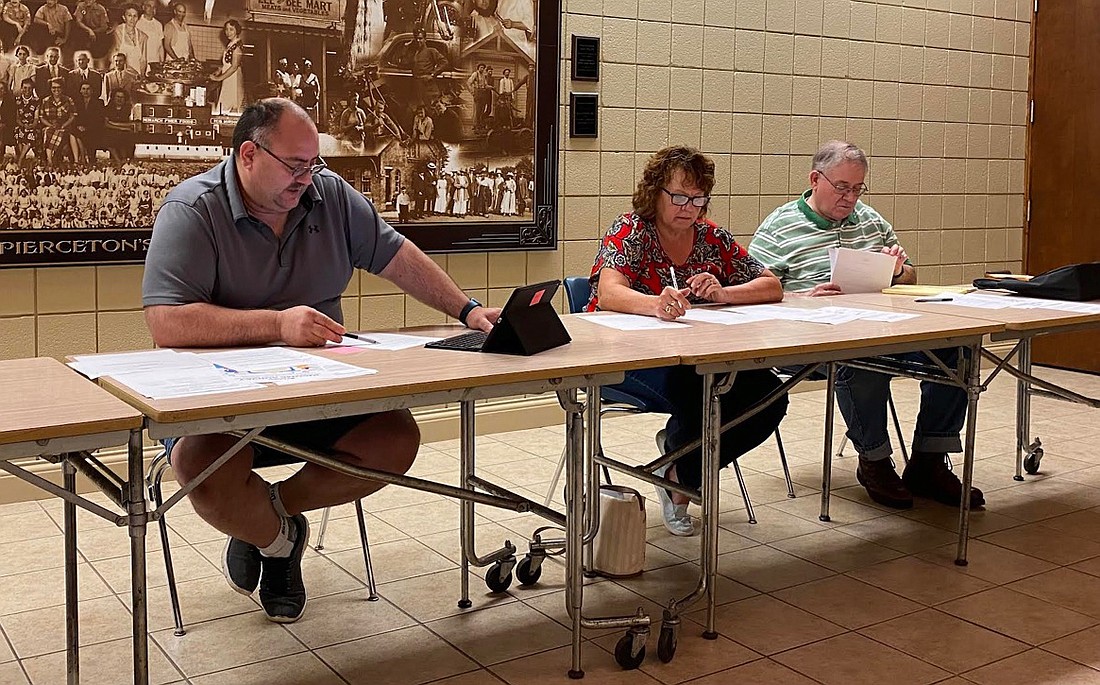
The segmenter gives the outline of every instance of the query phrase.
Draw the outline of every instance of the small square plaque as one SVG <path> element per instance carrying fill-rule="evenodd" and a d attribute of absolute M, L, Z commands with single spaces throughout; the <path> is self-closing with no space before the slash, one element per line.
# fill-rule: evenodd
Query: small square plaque
<path fill-rule="evenodd" d="M 572 92 L 570 96 L 570 137 L 576 137 L 593 138 L 598 137 L 598 93 L 584 93 Z"/>
<path fill-rule="evenodd" d="M 572 42 L 572 71 L 571 76 L 573 80 L 594 81 L 599 81 L 600 49 L 600 41 L 599 37 L 579 36 L 574 34 L 571 36 Z"/>

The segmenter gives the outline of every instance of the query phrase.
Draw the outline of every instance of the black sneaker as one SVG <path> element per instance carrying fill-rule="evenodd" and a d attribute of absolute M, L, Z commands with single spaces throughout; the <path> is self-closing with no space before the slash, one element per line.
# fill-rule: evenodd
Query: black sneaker
<path fill-rule="evenodd" d="M 949 506 L 959 506 L 962 490 L 962 483 L 949 467 L 946 453 L 934 453 L 914 452 L 903 474 L 903 482 L 914 495 L 931 499 Z M 976 508 L 985 505 L 984 495 L 980 489 L 971 487 L 970 506 Z"/>
<path fill-rule="evenodd" d="M 259 596 L 261 604 L 269 620 L 279 623 L 294 623 L 303 615 L 307 600 L 301 569 L 301 562 L 309 537 L 309 525 L 305 515 L 299 514 L 290 518 L 290 524 L 297 529 L 297 536 L 290 556 L 285 558 L 261 557 L 262 567 Z"/>
<path fill-rule="evenodd" d="M 229 537 L 227 541 L 222 559 L 222 570 L 229 586 L 235 591 L 243 595 L 250 596 L 256 589 L 260 581 L 262 557 L 257 547 L 237 539 Z"/>
<path fill-rule="evenodd" d="M 902 509 L 907 509 L 913 507 L 913 499 L 912 495 L 896 472 L 892 462 L 889 458 L 871 461 L 865 459 L 861 456 L 858 460 L 858 464 L 856 472 L 857 481 L 866 489 L 869 496 L 873 501 L 887 507 Z"/>

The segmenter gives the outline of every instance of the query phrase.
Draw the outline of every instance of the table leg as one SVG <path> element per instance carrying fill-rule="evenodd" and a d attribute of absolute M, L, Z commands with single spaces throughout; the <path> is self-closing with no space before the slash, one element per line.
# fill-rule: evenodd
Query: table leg
<path fill-rule="evenodd" d="M 128 471 L 126 508 L 129 519 L 128 525 L 131 545 L 131 562 L 133 629 L 133 682 L 137 685 L 149 685 L 147 604 L 146 589 L 146 531 L 148 518 L 143 484 L 144 472 L 142 430 L 131 431 L 128 447 Z"/>
<path fill-rule="evenodd" d="M 463 498 L 460 502 L 460 542 L 461 552 L 460 575 L 460 597 L 457 606 L 463 609 L 472 607 L 469 589 L 469 571 L 470 561 L 469 556 L 473 550 L 474 502 Z M 473 461 L 475 448 L 474 419 L 474 407 L 472 401 L 462 401 L 460 407 L 460 488 L 472 489 L 469 479 L 474 473 Z"/>
<path fill-rule="evenodd" d="M 718 536 L 718 522 L 719 462 L 721 434 L 720 429 L 722 424 L 720 394 L 716 388 L 716 374 L 704 374 L 703 382 L 704 398 L 702 468 L 702 522 L 705 545 L 701 561 L 701 568 L 707 603 L 707 615 L 703 638 L 711 640 L 717 639 L 718 635 L 715 625 L 715 589 L 719 551 Z M 732 373 L 726 387 L 732 384 Z"/>
<path fill-rule="evenodd" d="M 824 439 L 821 504 L 819 519 L 824 522 L 830 521 L 830 512 L 831 481 L 833 432 L 835 410 L 836 363 L 827 363 L 827 377 L 825 423 Z"/>
<path fill-rule="evenodd" d="M 79 681 L 80 660 L 79 655 L 79 624 L 77 554 L 77 530 L 76 505 L 64 499 L 63 509 L 64 513 L 64 547 L 66 615 L 67 679 L 68 685 L 77 685 Z M 76 469 L 66 457 L 61 462 L 64 488 L 69 492 L 75 494 L 76 490 Z"/>
<path fill-rule="evenodd" d="M 956 564 L 962 566 L 967 565 L 967 551 L 969 531 L 970 493 L 972 487 L 978 401 L 981 392 L 980 379 L 981 349 L 979 344 L 969 347 L 969 359 L 960 354 L 960 362 L 964 364 L 966 369 L 965 380 L 968 400 L 963 464 L 962 491 L 960 501 L 959 533 Z"/>
<path fill-rule="evenodd" d="M 567 586 L 566 601 L 571 621 L 571 667 L 567 675 L 572 679 L 584 678 L 581 661 L 583 590 L 583 541 L 585 529 L 584 512 L 585 459 L 583 418 L 576 388 L 566 392 L 566 400 L 563 404 L 566 410 L 566 440 L 567 456 L 566 479 L 566 540 Z M 594 498 L 594 506 L 598 506 L 598 499 Z"/>
<path fill-rule="evenodd" d="M 1030 439 L 1029 435 L 1030 421 L 1030 409 L 1031 387 L 1025 376 L 1017 377 L 1016 431 L 1017 438 L 1016 462 L 1014 480 L 1023 481 L 1023 469 L 1025 457 L 1030 449 Z M 1024 338 L 1019 341 L 1018 368 L 1021 374 L 1030 375 L 1032 371 L 1031 344 L 1031 338 Z"/>

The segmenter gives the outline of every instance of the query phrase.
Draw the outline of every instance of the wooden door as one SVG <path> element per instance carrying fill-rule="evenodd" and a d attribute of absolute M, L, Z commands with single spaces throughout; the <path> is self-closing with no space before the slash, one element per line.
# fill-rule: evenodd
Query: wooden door
<path fill-rule="evenodd" d="M 1100 261 L 1100 58 L 1100 4 L 1094 0 L 1041 0 L 1033 17 L 1031 93 L 1034 105 L 1034 120 L 1030 125 L 1028 197 L 1031 215 L 1025 233 L 1024 266 L 1027 273 L 1035 274 L 1070 263 Z M 1036 338 L 1034 360 L 1039 363 L 1100 373 L 1100 331 L 1094 331 Z"/>

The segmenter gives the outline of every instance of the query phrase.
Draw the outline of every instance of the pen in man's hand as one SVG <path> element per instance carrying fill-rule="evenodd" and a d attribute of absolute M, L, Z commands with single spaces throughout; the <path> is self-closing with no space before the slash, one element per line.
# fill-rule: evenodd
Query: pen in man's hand
<path fill-rule="evenodd" d="M 378 344 L 380 343 L 376 340 L 362 336 L 352 333 L 345 333 L 344 337 L 350 338 L 364 343 L 371 344 Z"/>
<path fill-rule="evenodd" d="M 950 297 L 930 297 L 928 298 L 916 298 L 913 302 L 950 302 L 954 299 Z"/>

